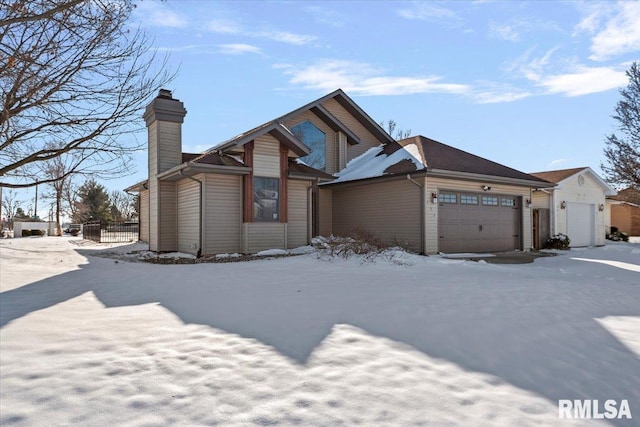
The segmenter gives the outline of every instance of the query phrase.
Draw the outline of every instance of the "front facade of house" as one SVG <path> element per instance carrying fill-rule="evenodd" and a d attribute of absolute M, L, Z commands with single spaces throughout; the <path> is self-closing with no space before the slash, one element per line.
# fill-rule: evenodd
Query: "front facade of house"
<path fill-rule="evenodd" d="M 288 249 L 306 245 L 316 235 L 350 235 L 359 230 L 370 232 L 391 244 L 397 244 L 421 253 L 527 250 L 533 246 L 531 202 L 537 189 L 554 187 L 552 183 L 423 137 L 395 141 L 342 91 L 338 90 L 289 113 L 224 142 L 201 154 L 181 153 L 181 128 L 186 112 L 182 103 L 165 90 L 147 107 L 145 115 L 149 141 L 149 179 L 126 189 L 140 193 L 140 239 L 148 242 L 151 250 L 160 252 L 177 251 L 201 255 L 229 253 L 253 253 L 272 248 Z"/>
<path fill-rule="evenodd" d="M 606 225 L 605 196 L 617 194 L 611 187 L 590 168 L 586 167 L 533 173 L 532 175 L 556 184 L 555 188 L 541 189 L 533 194 L 533 208 L 549 209 L 551 228 L 551 234 L 564 234 L 569 237 L 571 247 L 597 246 L 604 245 L 607 232 Z"/>

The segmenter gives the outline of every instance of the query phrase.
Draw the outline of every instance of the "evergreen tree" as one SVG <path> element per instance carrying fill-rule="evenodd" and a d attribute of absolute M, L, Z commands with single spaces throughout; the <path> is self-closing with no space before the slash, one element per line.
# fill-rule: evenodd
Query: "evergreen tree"
<path fill-rule="evenodd" d="M 78 223 L 84 223 L 91 220 L 112 221 L 111 210 L 111 201 L 109 195 L 104 186 L 98 183 L 93 179 L 89 179 L 78 189 L 78 196 L 80 200 L 76 202 L 76 206 L 77 210 L 73 217 L 73 222 Z"/>

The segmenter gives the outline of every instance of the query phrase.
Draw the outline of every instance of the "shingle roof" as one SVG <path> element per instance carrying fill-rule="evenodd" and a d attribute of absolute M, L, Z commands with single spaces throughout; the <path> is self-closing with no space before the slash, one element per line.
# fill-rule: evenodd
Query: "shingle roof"
<path fill-rule="evenodd" d="M 534 176 L 475 155 L 423 136 L 415 136 L 398 141 L 402 145 L 414 144 L 418 146 L 421 154 L 428 170 L 439 170 L 478 174 L 531 181 L 539 181 L 546 183 L 544 178 Z"/>
<path fill-rule="evenodd" d="M 557 183 L 588 168 L 586 167 L 577 167 L 579 168 L 574 168 L 558 170 L 546 171 L 530 173 L 532 175 L 550 182 Z"/>
<path fill-rule="evenodd" d="M 335 177 L 325 172 L 311 167 L 303 163 L 301 163 L 293 159 L 289 159 L 288 166 L 289 174 L 310 176 L 318 178 L 325 180 L 331 180 Z"/>

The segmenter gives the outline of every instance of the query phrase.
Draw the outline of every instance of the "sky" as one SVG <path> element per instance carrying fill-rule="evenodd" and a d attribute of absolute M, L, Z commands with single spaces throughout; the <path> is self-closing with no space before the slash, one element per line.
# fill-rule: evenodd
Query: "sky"
<path fill-rule="evenodd" d="M 183 152 L 199 152 L 258 125 L 283 115 L 340 87 L 377 122 L 394 119 L 400 127 L 525 172 L 589 166 L 600 174 L 605 136 L 616 131 L 617 122 L 612 118 L 620 89 L 628 83 L 625 73 L 633 61 L 640 61 L 640 2 L 478 1 L 425 2 L 343 1 L 168 1 L 139 0 L 130 25 L 142 27 L 152 38 L 159 53 L 168 55 L 168 67 L 179 74 L 168 86 L 188 111 L 183 127 Z M 146 151 L 136 155 L 137 169 L 129 176 L 105 182 L 109 189 L 122 189 L 147 177 Z M 144 142 L 145 131 L 135 136 Z"/>

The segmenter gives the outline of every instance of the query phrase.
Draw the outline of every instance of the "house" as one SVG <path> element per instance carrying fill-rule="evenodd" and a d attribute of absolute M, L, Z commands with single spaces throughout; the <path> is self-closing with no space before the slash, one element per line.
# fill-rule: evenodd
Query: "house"
<path fill-rule="evenodd" d="M 605 245 L 606 226 L 605 197 L 616 194 L 615 190 L 610 186 L 589 167 L 579 167 L 570 169 L 556 170 L 532 173 L 532 175 L 555 184 L 554 188 L 541 188 L 533 194 L 532 205 L 534 209 L 548 210 L 551 234 L 564 234 L 569 237 L 571 247 L 578 247 L 598 245 Z"/>
<path fill-rule="evenodd" d="M 530 202 L 536 189 L 553 187 L 552 183 L 421 136 L 396 141 L 388 134 L 342 90 L 339 89 L 293 111 L 219 144 L 200 154 L 181 153 L 181 128 L 186 112 L 183 104 L 164 89 L 148 106 L 144 115 L 148 130 L 149 179 L 126 189 L 140 194 L 140 235 L 153 251 L 178 251 L 202 255 L 235 252 L 252 253 L 271 248 L 291 248 L 308 244 L 314 235 L 346 235 L 363 228 L 390 243 L 401 244 L 420 253 L 525 250 L 533 247 Z"/>
<path fill-rule="evenodd" d="M 616 227 L 618 231 L 626 233 L 631 236 L 640 236 L 640 191 L 632 188 L 628 188 L 620 191 L 617 195 L 608 197 L 606 201 L 607 209 L 609 216 L 609 221 L 606 223 L 611 227 Z"/>

